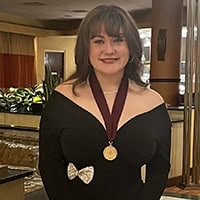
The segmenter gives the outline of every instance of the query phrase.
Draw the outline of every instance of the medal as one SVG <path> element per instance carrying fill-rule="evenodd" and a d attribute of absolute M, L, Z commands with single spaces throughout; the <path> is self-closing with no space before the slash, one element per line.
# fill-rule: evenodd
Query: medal
<path fill-rule="evenodd" d="M 116 158 L 118 153 L 116 148 L 112 145 L 112 143 L 109 144 L 109 145 L 104 148 L 103 152 L 104 158 L 110 161 L 115 159 Z"/>
<path fill-rule="evenodd" d="M 115 160 L 118 154 L 116 147 L 112 146 L 115 137 L 117 133 L 117 127 L 123 108 L 127 94 L 128 88 L 128 80 L 126 76 L 124 75 L 122 79 L 117 93 L 114 102 L 112 110 L 112 112 L 110 113 L 106 100 L 100 85 L 94 73 L 93 72 L 89 78 L 90 86 L 96 102 L 105 122 L 106 129 L 106 133 L 109 143 L 109 145 L 104 148 L 103 153 L 104 158 L 110 161 Z"/>

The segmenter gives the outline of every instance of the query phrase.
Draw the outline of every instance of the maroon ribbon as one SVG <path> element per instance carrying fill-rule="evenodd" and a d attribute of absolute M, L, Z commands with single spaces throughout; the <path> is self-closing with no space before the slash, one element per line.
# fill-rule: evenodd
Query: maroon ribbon
<path fill-rule="evenodd" d="M 128 81 L 127 77 L 123 76 L 123 77 L 116 95 L 112 109 L 112 111 L 110 114 L 109 108 L 104 95 L 101 87 L 94 73 L 89 77 L 90 86 L 92 90 L 93 95 L 100 111 L 103 117 L 105 124 L 106 128 L 106 132 L 108 139 L 110 142 L 113 141 L 117 133 L 117 128 L 120 117 L 124 106 L 127 94 L 128 88 Z"/>

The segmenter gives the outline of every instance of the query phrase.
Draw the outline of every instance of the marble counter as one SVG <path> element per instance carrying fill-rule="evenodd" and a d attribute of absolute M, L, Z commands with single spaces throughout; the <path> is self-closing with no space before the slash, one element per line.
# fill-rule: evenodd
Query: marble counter
<path fill-rule="evenodd" d="M 24 200 L 25 197 L 24 192 L 24 178 L 33 174 L 33 171 L 29 170 L 9 169 L 11 168 L 3 169 L 2 173 L 1 171 L 1 167 L 0 170 L 0 199 L 5 200 Z"/>

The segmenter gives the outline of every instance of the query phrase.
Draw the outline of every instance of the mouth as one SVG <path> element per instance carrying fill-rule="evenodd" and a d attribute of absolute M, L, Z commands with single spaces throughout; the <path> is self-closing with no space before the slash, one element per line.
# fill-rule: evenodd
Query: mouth
<path fill-rule="evenodd" d="M 119 58 L 102 58 L 104 59 L 100 59 L 103 63 L 107 63 L 110 64 L 115 62 L 119 60 Z"/>

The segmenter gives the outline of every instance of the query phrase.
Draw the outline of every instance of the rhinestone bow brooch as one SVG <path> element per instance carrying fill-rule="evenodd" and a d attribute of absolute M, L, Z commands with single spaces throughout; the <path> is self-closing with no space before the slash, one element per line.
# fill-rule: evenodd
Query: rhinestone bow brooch
<path fill-rule="evenodd" d="M 85 184 L 89 184 L 92 180 L 94 175 L 94 167 L 92 166 L 86 167 L 82 169 L 78 170 L 76 168 L 73 163 L 69 163 L 67 169 L 67 174 L 69 179 L 72 180 L 76 177 L 78 176 Z"/>

